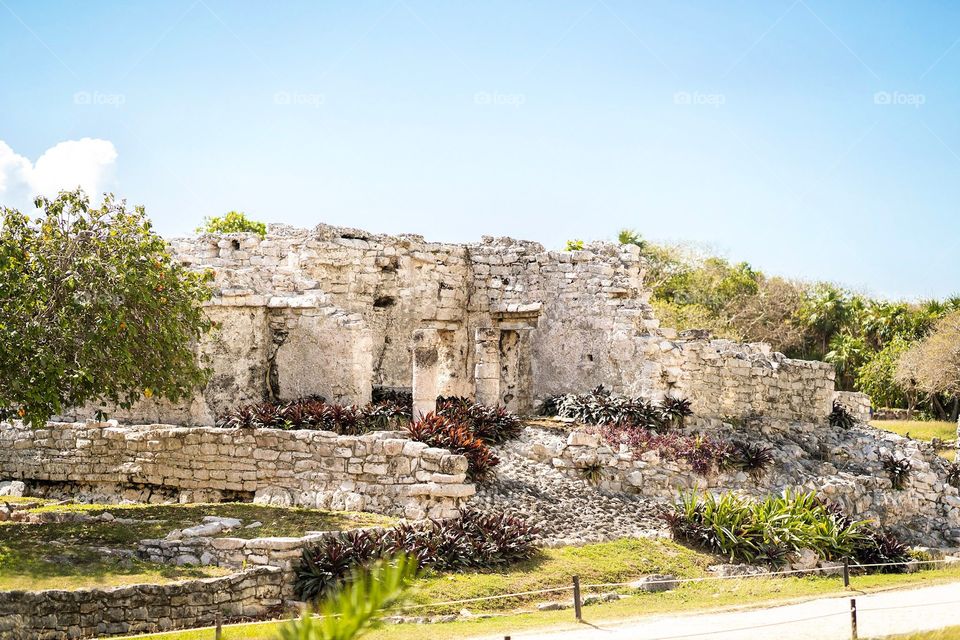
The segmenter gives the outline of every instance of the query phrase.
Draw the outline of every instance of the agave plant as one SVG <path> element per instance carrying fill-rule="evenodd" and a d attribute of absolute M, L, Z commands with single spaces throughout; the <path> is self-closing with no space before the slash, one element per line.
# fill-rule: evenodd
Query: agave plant
<path fill-rule="evenodd" d="M 693 415 L 691 402 L 687 399 L 671 397 L 666 397 L 661 404 L 660 410 L 664 418 L 665 425 L 676 428 L 683 428 L 685 419 Z"/>
<path fill-rule="evenodd" d="M 853 427 L 856 421 L 845 405 L 834 400 L 831 412 L 828 417 L 829 423 L 832 426 L 847 429 Z"/>
<path fill-rule="evenodd" d="M 953 462 L 947 468 L 946 480 L 949 485 L 960 490 L 960 463 Z"/>
<path fill-rule="evenodd" d="M 735 468 L 748 473 L 755 482 L 760 480 L 768 471 L 775 459 L 773 447 L 742 441 L 734 441 L 732 448 L 732 454 L 730 460 L 731 465 Z"/>
<path fill-rule="evenodd" d="M 592 485 L 598 485 L 602 481 L 605 471 L 605 466 L 599 462 L 590 462 L 577 467 L 576 470 L 579 476 L 588 483 Z"/>
<path fill-rule="evenodd" d="M 895 454 L 881 456 L 881 462 L 882 466 L 888 473 L 894 489 L 901 490 L 905 488 L 906 483 L 912 472 L 912 463 L 905 457 Z"/>

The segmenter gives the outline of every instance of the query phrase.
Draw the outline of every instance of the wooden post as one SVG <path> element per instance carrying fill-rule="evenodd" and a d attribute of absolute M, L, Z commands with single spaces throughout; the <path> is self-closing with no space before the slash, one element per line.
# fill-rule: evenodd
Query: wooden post
<path fill-rule="evenodd" d="M 849 569 L 849 558 L 844 558 L 843 571 L 843 582 L 845 588 L 849 588 L 850 584 Z"/>
<path fill-rule="evenodd" d="M 851 629 L 851 640 L 858 640 L 857 610 L 856 605 L 856 599 L 851 598 L 850 601 Z"/>
<path fill-rule="evenodd" d="M 577 622 L 582 621 L 582 608 L 579 576 L 574 575 L 573 578 L 573 591 L 575 614 Z"/>
<path fill-rule="evenodd" d="M 222 613 L 219 609 L 216 614 L 215 640 L 222 640 Z"/>

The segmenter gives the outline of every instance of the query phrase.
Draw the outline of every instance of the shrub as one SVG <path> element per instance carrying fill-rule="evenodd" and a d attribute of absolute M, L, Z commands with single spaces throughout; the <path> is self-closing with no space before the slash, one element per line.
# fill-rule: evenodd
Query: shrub
<path fill-rule="evenodd" d="M 693 415 L 690 401 L 683 398 L 666 397 L 661 405 L 661 413 L 665 421 L 671 426 L 679 428 L 683 428 L 685 419 Z"/>
<path fill-rule="evenodd" d="M 242 406 L 221 416 L 216 425 L 222 428 L 272 428 L 293 430 L 304 429 L 319 429 L 332 431 L 341 435 L 359 435 L 373 431 L 398 428 L 410 419 L 406 406 L 389 403 L 371 404 L 365 406 L 332 404 L 325 402 L 322 397 L 313 396 L 282 403 L 268 402 Z"/>
<path fill-rule="evenodd" d="M 730 463 L 733 467 L 749 474 L 755 481 L 759 481 L 766 473 L 774 462 L 774 451 L 772 447 L 741 441 L 735 441 L 732 445 L 732 454 L 730 458 Z"/>
<path fill-rule="evenodd" d="M 853 556 L 856 563 L 866 565 L 875 564 L 904 563 L 912 561 L 913 557 L 908 546 L 890 533 L 874 527 L 867 526 L 862 529 L 860 538 L 855 542 Z M 873 567 L 867 567 L 881 573 L 901 573 L 907 570 L 908 566 L 904 564 L 891 566 Z"/>
<path fill-rule="evenodd" d="M 548 398 L 541 406 L 541 412 L 555 408 L 556 416 L 574 420 L 581 423 L 600 425 L 629 423 L 647 429 L 658 430 L 683 427 L 685 419 L 693 414 L 690 401 L 686 399 L 668 397 L 658 406 L 643 398 L 618 395 L 599 385 L 587 394 L 570 394 Z"/>
<path fill-rule="evenodd" d="M 519 416 L 507 411 L 503 406 L 488 407 L 462 397 L 441 397 L 437 397 L 437 414 L 467 426 L 473 434 L 488 444 L 499 444 L 518 436 L 522 430 L 522 424 Z"/>
<path fill-rule="evenodd" d="M 855 419 L 849 411 L 847 407 L 838 401 L 834 401 L 831 413 L 829 415 L 828 419 L 831 426 L 848 429 L 855 425 Z"/>
<path fill-rule="evenodd" d="M 960 489 L 960 464 L 955 462 L 950 464 L 947 470 L 946 479 L 947 483 L 955 488 Z"/>
<path fill-rule="evenodd" d="M 584 249 L 584 241 L 580 239 L 575 239 L 566 241 L 565 250 L 568 251 L 579 251 Z"/>
<path fill-rule="evenodd" d="M 599 430 L 601 437 L 609 444 L 615 446 L 625 444 L 636 454 L 641 454 L 647 451 L 656 451 L 664 458 L 672 460 L 683 460 L 690 464 L 697 473 L 705 475 L 728 466 L 732 454 L 731 445 L 705 436 L 690 436 L 677 433 L 658 434 L 638 425 L 627 423 L 602 425 Z"/>
<path fill-rule="evenodd" d="M 372 401 L 374 404 L 385 403 L 390 403 L 400 405 L 409 405 L 412 409 L 413 399 L 412 392 L 404 390 L 386 387 L 374 387 L 372 391 Z"/>
<path fill-rule="evenodd" d="M 536 414 L 540 416 L 545 416 L 550 417 L 557 416 L 559 412 L 559 403 L 564 396 L 562 395 L 550 395 L 543 399 L 536 409 Z"/>
<path fill-rule="evenodd" d="M 791 554 L 805 548 L 813 549 L 823 558 L 827 560 L 853 556 L 863 538 L 864 522 L 853 521 L 816 498 L 814 493 L 796 493 L 787 491 L 780 495 L 753 502 L 729 492 L 719 496 L 692 493 L 682 497 L 667 516 L 667 522 L 675 538 L 710 551 L 748 562 L 782 563 Z"/>
<path fill-rule="evenodd" d="M 199 233 L 227 233 L 250 232 L 258 234 L 262 239 L 266 234 L 266 224 L 248 218 L 244 212 L 231 211 L 223 216 L 206 217 L 202 224 L 195 230 Z"/>
<path fill-rule="evenodd" d="M 464 455 L 468 461 L 468 478 L 475 482 L 483 482 L 489 478 L 494 466 L 499 465 L 499 460 L 489 447 L 466 426 L 455 422 L 448 418 L 430 412 L 415 422 L 408 424 L 406 428 L 412 439 L 428 444 L 429 446 L 447 449 L 456 454 Z"/>
<path fill-rule="evenodd" d="M 484 513 L 466 510 L 459 518 L 442 521 L 429 521 L 424 524 L 402 524 L 387 530 L 366 530 L 342 533 L 326 538 L 319 544 L 305 548 L 296 571 L 295 591 L 302 600 L 312 601 L 329 594 L 349 579 L 355 570 L 381 558 L 399 553 L 407 554 L 421 566 L 440 571 L 456 571 L 466 569 L 485 569 L 504 565 L 531 558 L 536 550 L 534 543 L 538 530 L 521 519 L 504 513 Z"/>
<path fill-rule="evenodd" d="M 583 464 L 576 469 L 581 478 L 590 484 L 593 485 L 599 484 L 603 478 L 605 472 L 605 468 L 603 464 L 599 462 L 593 462 L 591 463 Z"/>
<path fill-rule="evenodd" d="M 883 467 L 888 473 L 894 489 L 899 490 L 903 489 L 912 472 L 912 463 L 906 458 L 896 454 L 882 456 L 881 461 Z"/>

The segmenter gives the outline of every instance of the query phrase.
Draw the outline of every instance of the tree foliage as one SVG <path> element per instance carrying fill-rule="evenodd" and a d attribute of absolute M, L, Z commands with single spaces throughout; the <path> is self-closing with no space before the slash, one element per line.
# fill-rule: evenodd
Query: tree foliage
<path fill-rule="evenodd" d="M 248 232 L 257 233 L 262 239 L 266 234 L 266 224 L 248 218 L 244 212 L 239 212 L 234 210 L 229 212 L 222 216 L 209 217 L 205 218 L 201 226 L 195 230 L 199 233 L 229 233 Z"/>
<path fill-rule="evenodd" d="M 916 303 L 875 299 L 851 292 L 832 283 L 792 281 L 766 275 L 743 262 L 735 263 L 686 245 L 660 245 L 640 240 L 640 235 L 626 229 L 617 237 L 621 244 L 639 242 L 645 265 L 644 283 L 653 291 L 651 302 L 662 325 L 679 329 L 708 329 L 717 337 L 749 342 L 766 342 L 790 357 L 824 360 L 833 363 L 837 371 L 837 386 L 844 390 L 861 390 L 871 394 L 875 402 L 890 406 L 929 404 L 933 414 L 948 418 L 941 401 L 951 399 L 953 393 L 943 376 L 945 341 L 934 347 L 932 339 L 921 353 L 938 352 L 937 357 L 912 356 L 895 375 L 910 346 L 924 339 L 944 316 L 960 309 L 960 297 Z"/>
<path fill-rule="evenodd" d="M 909 348 L 899 361 L 895 378 L 902 384 L 913 384 L 922 391 L 933 394 L 944 394 L 951 397 L 960 395 L 960 312 L 953 312 L 938 321 L 930 334 Z"/>
<path fill-rule="evenodd" d="M 35 205 L 44 212 L 34 220 L 14 209 L 3 208 L 0 235 L 0 406 L 36 426 L 65 409 L 103 401 L 128 408 L 139 398 L 156 396 L 176 401 L 189 396 L 208 377 L 192 346 L 210 327 L 201 306 L 209 297 L 209 274 L 190 272 L 173 259 L 164 240 L 154 232 L 142 206 L 131 210 L 108 194 L 99 208 L 90 207 L 89 199 L 79 191 L 62 192 L 55 199 L 37 198 Z"/>

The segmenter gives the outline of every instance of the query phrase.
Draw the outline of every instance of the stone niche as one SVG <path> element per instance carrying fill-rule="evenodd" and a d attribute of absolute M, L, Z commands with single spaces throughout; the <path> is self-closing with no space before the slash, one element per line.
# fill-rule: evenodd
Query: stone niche
<path fill-rule="evenodd" d="M 373 371 L 373 348 L 370 331 L 360 321 L 350 321 L 338 316 L 306 311 L 286 319 L 289 321 L 273 332 L 276 351 L 273 361 L 277 396 L 281 398 L 293 398 L 319 394 L 332 402 L 364 404 L 370 400 Z"/>

